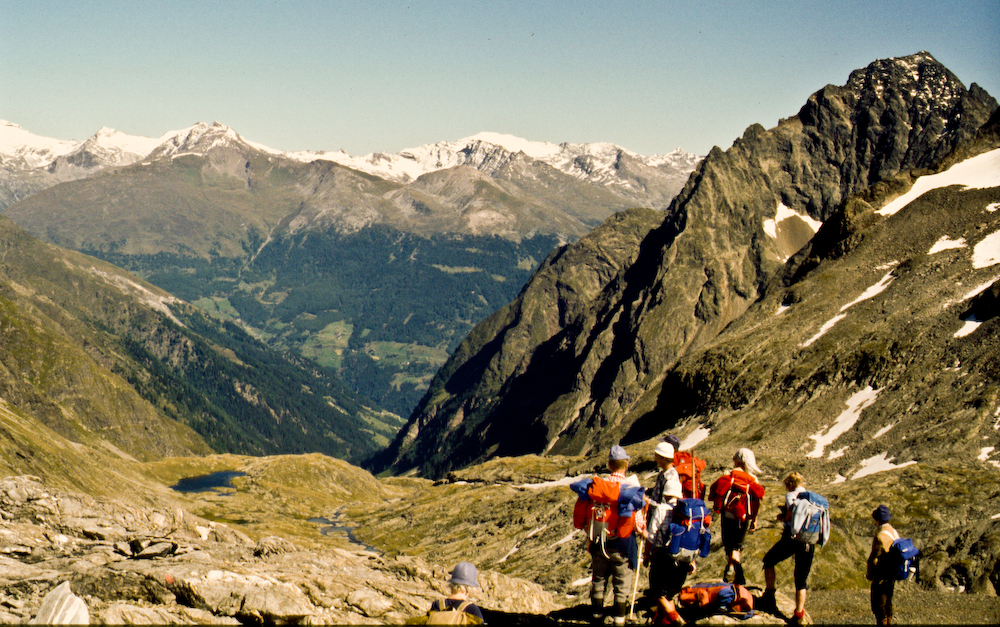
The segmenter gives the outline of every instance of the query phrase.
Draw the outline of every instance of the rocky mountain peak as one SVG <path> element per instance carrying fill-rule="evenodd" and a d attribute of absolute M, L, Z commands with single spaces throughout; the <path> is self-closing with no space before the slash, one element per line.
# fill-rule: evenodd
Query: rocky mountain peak
<path fill-rule="evenodd" d="M 218 122 L 211 123 L 198 123 L 188 128 L 167 136 L 163 142 L 149 155 L 150 159 L 177 156 L 183 154 L 194 154 L 205 155 L 217 148 L 226 148 L 240 150 L 250 149 L 250 145 L 246 142 L 231 128 Z"/>
<path fill-rule="evenodd" d="M 581 281 L 579 267 L 541 267 L 514 304 L 482 324 L 482 333 L 474 331 L 445 365 L 395 445 L 395 468 L 407 469 L 419 464 L 431 474 L 493 455 L 532 453 L 581 454 L 618 440 L 641 414 L 671 411 L 657 406 L 658 390 L 678 360 L 709 343 L 759 299 L 784 263 L 813 238 L 820 224 L 837 213 L 848 198 L 911 169 L 931 167 L 964 142 L 972 141 L 998 104 L 981 90 L 968 90 L 928 54 L 894 60 L 877 62 L 855 73 L 844 87 L 828 86 L 813 94 L 798 115 L 769 130 L 755 124 L 727 151 L 715 150 L 699 164 L 660 222 L 641 235 L 637 252 L 617 254 L 600 253 L 604 271 L 593 271 L 586 289 L 565 290 Z M 516 316 L 516 312 L 543 308 L 528 299 L 549 298 L 560 295 L 554 309 L 569 316 Z M 640 183 L 644 172 L 623 154 L 614 165 Z M 450 460 L 436 453 L 451 450 Z"/>
<path fill-rule="evenodd" d="M 865 68 L 853 71 L 845 87 L 858 94 L 859 98 L 881 97 L 885 98 L 894 95 L 910 99 L 927 109 L 946 111 L 952 106 L 965 90 L 956 77 L 927 52 L 921 52 L 912 55 L 875 61 Z"/>

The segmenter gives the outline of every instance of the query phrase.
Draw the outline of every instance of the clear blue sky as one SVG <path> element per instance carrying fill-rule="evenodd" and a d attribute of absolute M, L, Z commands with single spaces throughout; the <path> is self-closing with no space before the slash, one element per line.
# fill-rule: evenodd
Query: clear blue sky
<path fill-rule="evenodd" d="M 792 2 L 572 1 L 529 2 L 419 1 L 406 2 L 272 1 L 95 1 L 0 0 L 0 117 L 46 137 L 83 140 L 105 125 L 134 135 L 157 136 L 201 122 L 223 122 L 247 138 L 281 150 L 345 150 L 354 155 L 405 148 L 492 131 L 548 142 L 612 142 L 642 154 L 665 153 L 676 147 L 704 155 L 714 144 L 726 148 L 753 122 L 772 128 L 780 118 L 794 115 L 810 94 L 828 84 L 844 84 L 850 72 L 875 60 L 928 50 L 968 86 L 974 81 L 1000 99 L 1000 0 L 976 1 Z"/>

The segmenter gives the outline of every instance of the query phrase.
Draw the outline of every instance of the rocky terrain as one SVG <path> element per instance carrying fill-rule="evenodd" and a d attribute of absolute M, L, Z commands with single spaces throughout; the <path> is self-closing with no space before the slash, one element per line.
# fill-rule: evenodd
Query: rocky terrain
<path fill-rule="evenodd" d="M 415 557 L 389 558 L 341 540 L 318 537 L 323 549 L 304 549 L 284 537 L 272 535 L 255 539 L 234 527 L 195 516 L 178 507 L 149 508 L 50 489 L 34 476 L 11 476 L 0 481 L 0 577 L 4 590 L 0 598 L 0 623 L 23 623 L 39 614 L 44 597 L 64 582 L 85 603 L 91 623 L 136 624 L 348 624 L 399 623 L 424 611 L 445 592 L 446 569 Z M 538 585 L 486 570 L 480 574 L 482 606 L 504 613 L 542 615 L 558 607 Z"/>
<path fill-rule="evenodd" d="M 583 537 L 571 527 L 572 494 L 566 480 L 600 468 L 601 458 L 534 457 L 499 459 L 455 473 L 446 481 L 396 478 L 379 480 L 347 463 L 320 455 L 253 458 L 227 455 L 166 459 L 141 466 L 147 491 L 125 497 L 94 497 L 52 487 L 38 477 L 15 475 L 0 480 L 0 622 L 21 623 L 39 615 L 44 600 L 63 583 L 84 603 L 91 623 L 140 624 L 397 624 L 419 615 L 442 593 L 449 568 L 460 559 L 477 563 L 483 588 L 474 595 L 492 624 L 577 624 L 586 623 L 588 566 Z M 852 486 L 844 483 L 822 488 L 834 505 L 834 540 L 819 554 L 813 571 L 809 606 L 811 621 L 822 624 L 868 623 L 867 592 L 861 575 L 872 529 L 868 515 L 874 494 L 886 494 L 886 478 Z M 1000 603 L 995 595 L 960 594 L 958 578 L 945 586 L 937 576 L 938 551 L 914 512 L 908 511 L 896 525 L 919 538 L 926 557 L 919 582 L 899 585 L 897 620 L 902 624 L 992 624 L 1000 615 Z M 952 479 L 940 473 L 926 476 L 929 499 L 954 507 L 955 516 L 971 522 L 987 513 L 948 501 L 946 492 L 962 482 L 985 483 L 990 478 L 962 473 Z M 220 470 L 240 472 L 224 487 L 181 494 L 164 489 L 166 484 Z M 751 586 L 760 586 L 759 558 L 778 534 L 775 524 L 764 521 L 745 552 Z M 629 446 L 637 473 L 647 485 L 651 479 L 653 442 Z M 716 538 L 710 558 L 701 561 L 692 582 L 714 580 L 722 573 L 721 549 Z M 959 543 L 940 548 L 967 564 L 996 549 Z M 716 615 L 698 624 L 784 624 L 785 618 L 761 612 L 747 622 Z M 779 611 L 791 615 L 790 567 L 779 566 Z M 764 466 L 771 509 L 779 490 L 773 467 Z M 642 584 L 637 604 L 637 621 L 648 619 Z M 722 459 L 712 454 L 706 475 L 722 473 Z"/>

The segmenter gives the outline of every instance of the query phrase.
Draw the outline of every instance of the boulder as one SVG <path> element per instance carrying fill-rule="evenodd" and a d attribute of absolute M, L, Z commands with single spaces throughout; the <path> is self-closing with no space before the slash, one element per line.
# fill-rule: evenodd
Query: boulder
<path fill-rule="evenodd" d="M 84 601 L 72 593 L 69 582 L 65 581 L 47 594 L 37 615 L 29 624 L 55 625 L 77 625 L 90 623 L 89 611 Z"/>

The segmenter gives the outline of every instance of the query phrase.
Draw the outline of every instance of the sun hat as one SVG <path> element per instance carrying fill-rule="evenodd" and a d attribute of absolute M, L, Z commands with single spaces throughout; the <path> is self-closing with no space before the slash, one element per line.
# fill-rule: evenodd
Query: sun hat
<path fill-rule="evenodd" d="M 675 450 L 673 445 L 667 442 L 661 442 L 655 447 L 654 453 L 659 456 L 668 459 L 673 459 L 675 454 Z"/>
<path fill-rule="evenodd" d="M 480 587 L 478 583 L 478 573 L 476 567 L 470 562 L 465 561 L 457 563 L 452 572 L 451 577 L 448 581 L 449 584 L 462 585 Z"/>
<path fill-rule="evenodd" d="M 755 474 L 760 474 L 762 470 L 757 466 L 754 453 L 749 448 L 740 448 L 734 456 L 734 460 L 741 462 L 751 472 Z"/>
<path fill-rule="evenodd" d="M 880 524 L 884 524 L 891 520 L 891 513 L 889 509 L 886 505 L 880 505 L 873 511 L 872 515 L 873 519 Z"/>
<path fill-rule="evenodd" d="M 613 445 L 610 451 L 609 457 L 609 461 L 629 460 L 630 457 L 623 447 L 619 445 Z"/>
<path fill-rule="evenodd" d="M 672 478 L 667 479 L 664 491 L 664 495 L 670 497 L 683 498 L 683 491 L 681 483 L 678 478 L 670 477 Z"/>

